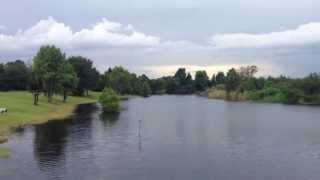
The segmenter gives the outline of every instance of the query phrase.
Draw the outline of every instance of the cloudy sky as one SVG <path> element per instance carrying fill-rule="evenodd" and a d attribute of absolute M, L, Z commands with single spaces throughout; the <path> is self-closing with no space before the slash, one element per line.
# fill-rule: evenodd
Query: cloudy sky
<path fill-rule="evenodd" d="M 0 62 L 19 59 L 30 61 L 39 47 L 44 44 L 55 44 L 69 55 L 80 55 L 88 57 L 93 60 L 95 65 L 100 71 L 104 71 L 107 67 L 121 65 L 137 73 L 144 73 L 154 77 L 171 74 L 179 67 L 185 67 L 192 72 L 202 69 L 207 70 L 210 74 L 220 70 L 224 71 L 228 68 L 254 64 L 260 66 L 260 75 L 270 74 L 275 75 L 284 74 L 292 76 L 301 76 L 313 72 L 320 72 L 320 0 L 314 0 L 173 0 L 57 0 L 53 1 L 35 0 L 12 0 L 1 2 L 0 11 Z"/>

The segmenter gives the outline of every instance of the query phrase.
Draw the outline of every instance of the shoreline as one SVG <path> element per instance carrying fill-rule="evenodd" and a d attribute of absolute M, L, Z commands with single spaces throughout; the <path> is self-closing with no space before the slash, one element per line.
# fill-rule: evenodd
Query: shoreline
<path fill-rule="evenodd" d="M 55 97 L 54 101 L 51 104 L 47 102 L 46 97 L 41 96 L 40 101 L 38 106 L 34 106 L 32 103 L 32 97 L 31 93 L 24 91 L 17 91 L 13 92 L 0 92 L 0 106 L 8 108 L 9 111 L 5 114 L 0 114 L 0 144 L 6 142 L 10 136 L 11 130 L 15 128 L 31 124 L 40 124 L 45 123 L 52 120 L 62 120 L 72 115 L 77 107 L 82 104 L 93 103 L 98 102 L 97 93 L 93 93 L 88 97 L 79 97 L 69 96 L 66 103 L 62 103 L 59 97 Z"/>
<path fill-rule="evenodd" d="M 224 90 L 212 90 L 211 88 L 211 90 L 204 92 L 201 93 L 200 96 L 205 97 L 209 99 L 214 99 L 226 101 L 241 102 L 245 102 L 264 103 L 280 104 L 287 105 L 292 105 L 311 106 L 320 106 L 320 104 L 318 103 L 309 103 L 301 101 L 292 104 L 279 101 L 266 100 L 260 99 L 262 100 L 254 100 L 249 98 L 248 96 L 248 92 L 241 93 L 231 92 L 230 97 L 230 99 L 227 98 L 226 91 Z"/>

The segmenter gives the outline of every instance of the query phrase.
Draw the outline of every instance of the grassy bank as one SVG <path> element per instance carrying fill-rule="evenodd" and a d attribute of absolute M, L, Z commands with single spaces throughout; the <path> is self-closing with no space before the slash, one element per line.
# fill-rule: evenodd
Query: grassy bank
<path fill-rule="evenodd" d="M 48 103 L 46 97 L 42 96 L 39 97 L 39 106 L 33 106 L 32 95 L 30 92 L 22 91 L 20 92 L 14 91 L 12 92 L 0 92 L 0 107 L 4 107 L 8 109 L 8 112 L 4 114 L 0 114 L 0 135 L 6 133 L 10 128 L 19 126 L 27 124 L 32 124 L 43 123 L 48 121 L 52 119 L 61 119 L 71 115 L 72 113 L 79 104 L 90 103 L 97 101 L 98 93 L 91 92 L 89 97 L 75 97 L 69 96 L 66 103 L 62 103 L 61 96 L 54 97 L 53 103 Z"/>

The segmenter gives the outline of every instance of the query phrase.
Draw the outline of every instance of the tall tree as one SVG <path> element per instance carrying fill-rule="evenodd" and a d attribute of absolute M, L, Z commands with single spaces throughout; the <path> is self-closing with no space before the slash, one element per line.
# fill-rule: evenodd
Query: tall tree
<path fill-rule="evenodd" d="M 206 90 L 206 87 L 207 89 L 209 83 L 209 79 L 207 75 L 206 71 L 197 71 L 195 77 L 195 87 L 197 91 L 202 91 Z"/>
<path fill-rule="evenodd" d="M 45 45 L 47 46 L 42 46 L 36 55 L 33 60 L 33 70 L 36 77 L 43 83 L 48 97 L 48 101 L 52 103 L 52 98 L 54 93 L 56 92 L 58 87 L 59 87 L 59 83 L 61 79 L 61 71 L 63 68 L 64 63 L 65 59 L 65 54 L 60 51 L 62 50 L 51 45 Z"/>
<path fill-rule="evenodd" d="M 167 86 L 168 82 L 163 78 L 160 78 L 156 79 L 151 79 L 150 82 L 150 86 L 153 94 L 163 94 L 167 92 Z"/>
<path fill-rule="evenodd" d="M 174 77 L 177 81 L 179 84 L 180 85 L 185 85 L 186 83 L 186 78 L 187 74 L 186 73 L 186 69 L 184 68 L 179 68 L 175 74 Z"/>
<path fill-rule="evenodd" d="M 64 61 L 64 64 L 61 70 L 61 78 L 60 82 L 61 86 L 61 90 L 63 95 L 63 102 L 66 102 L 67 98 L 68 92 L 77 87 L 77 86 L 79 79 L 78 80 L 77 75 L 75 72 L 73 68 L 69 63 L 68 61 Z"/>
<path fill-rule="evenodd" d="M 221 71 L 217 73 L 216 78 L 216 84 L 224 84 L 225 82 L 225 76 L 224 72 L 221 72 Z"/>
<path fill-rule="evenodd" d="M 91 60 L 80 56 L 75 56 L 77 57 L 70 57 L 67 61 L 71 64 L 79 79 L 79 81 L 77 87 L 73 92 L 76 95 L 83 95 L 86 93 L 88 96 L 88 90 L 95 89 L 99 80 L 99 73 L 93 66 L 93 64 Z"/>
<path fill-rule="evenodd" d="M 136 75 L 132 74 L 128 71 L 122 67 L 114 67 L 112 70 L 105 72 L 106 86 L 109 87 L 110 87 L 120 94 L 132 94 L 133 90 L 132 88 L 133 82 L 130 80 L 134 80 L 136 77 Z"/>
<path fill-rule="evenodd" d="M 14 61 L 6 63 L 5 65 L 1 64 L 0 67 L 0 89 L 3 90 L 26 90 L 28 85 L 28 81 L 30 77 L 30 70 L 23 61 L 19 60 Z"/>
<path fill-rule="evenodd" d="M 225 82 L 226 88 L 225 86 L 227 93 L 228 93 L 235 90 L 239 87 L 241 78 L 240 77 L 240 76 L 234 68 L 233 68 L 229 70 L 226 77 Z"/>
<path fill-rule="evenodd" d="M 213 74 L 210 81 L 210 86 L 215 86 L 217 84 L 216 79 L 216 78 L 215 74 Z"/>

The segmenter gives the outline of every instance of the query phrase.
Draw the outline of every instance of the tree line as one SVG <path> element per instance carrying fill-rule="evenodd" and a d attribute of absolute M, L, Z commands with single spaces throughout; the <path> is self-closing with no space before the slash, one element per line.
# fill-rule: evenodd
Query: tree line
<path fill-rule="evenodd" d="M 183 68 L 179 68 L 173 76 L 166 76 L 159 78 L 151 79 L 144 74 L 140 75 L 130 72 L 124 68 L 119 66 L 107 69 L 105 72 L 101 73 L 93 66 L 93 62 L 87 58 L 79 56 L 72 56 L 67 58 L 65 54 L 59 48 L 49 45 L 41 47 L 33 59 L 32 64 L 28 65 L 24 61 L 18 60 L 0 65 L 0 90 L 4 91 L 17 90 L 30 90 L 34 95 L 34 103 L 37 104 L 37 100 L 40 93 L 44 94 L 48 97 L 48 101 L 51 102 L 54 95 L 61 95 L 65 102 L 69 94 L 80 96 L 88 96 L 90 90 L 101 91 L 106 87 L 112 89 L 117 93 L 121 95 L 138 95 L 147 97 L 151 94 L 191 94 L 210 91 L 224 91 L 226 95 L 224 99 L 237 100 L 237 96 L 244 96 L 248 100 L 272 102 L 279 102 L 291 104 L 305 103 L 306 104 L 316 104 L 320 103 L 320 73 L 313 73 L 303 78 L 292 78 L 284 76 L 274 77 L 254 77 L 258 70 L 258 66 L 247 66 L 236 69 L 232 68 L 225 73 L 221 71 L 209 77 L 206 71 L 196 71 L 194 77 Z"/>

